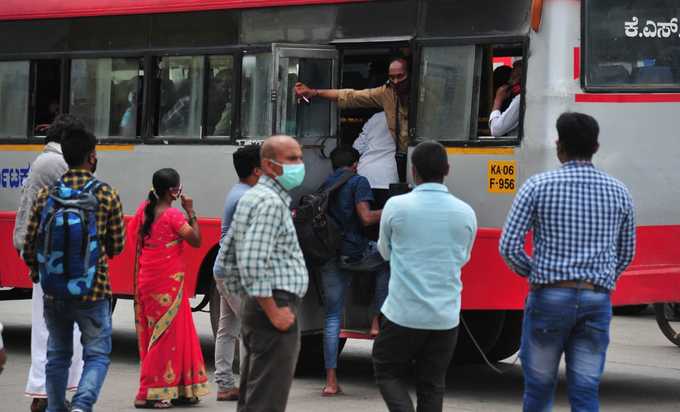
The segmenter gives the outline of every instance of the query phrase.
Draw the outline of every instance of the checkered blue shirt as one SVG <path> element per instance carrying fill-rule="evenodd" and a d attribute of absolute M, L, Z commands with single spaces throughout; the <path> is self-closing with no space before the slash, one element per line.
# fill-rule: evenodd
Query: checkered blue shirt
<path fill-rule="evenodd" d="M 514 201 L 501 235 L 499 251 L 511 269 L 522 276 L 528 276 L 531 284 L 551 284 L 561 281 L 580 280 L 587 281 L 610 290 L 614 288 L 617 278 L 631 262 L 635 252 L 635 225 L 633 201 L 627 188 L 619 181 L 598 170 L 590 162 L 572 161 L 564 164 L 560 169 L 532 176 L 520 189 Z M 526 233 L 533 229 L 533 256 L 529 256 L 524 249 Z"/>
<path fill-rule="evenodd" d="M 230 228 L 220 243 L 220 249 L 213 269 L 217 281 L 221 281 L 229 293 L 244 294 L 255 297 L 271 297 L 273 289 L 284 290 L 303 297 L 306 292 L 308 284 L 308 275 L 303 255 L 300 248 L 289 208 L 291 197 L 275 180 L 263 175 L 254 187 L 246 192 L 239 200 Z"/>

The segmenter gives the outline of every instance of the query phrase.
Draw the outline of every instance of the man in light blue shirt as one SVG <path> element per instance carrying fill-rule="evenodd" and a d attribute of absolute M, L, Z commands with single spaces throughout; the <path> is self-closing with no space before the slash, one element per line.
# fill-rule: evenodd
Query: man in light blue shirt
<path fill-rule="evenodd" d="M 228 293 L 223 287 L 223 281 L 215 281 L 221 296 L 220 315 L 215 342 L 215 380 L 218 386 L 217 401 L 224 401 L 239 400 L 239 388 L 235 386 L 235 381 L 232 369 L 234 353 L 241 324 L 239 315 L 240 299 L 238 295 Z M 255 185 L 262 174 L 260 167 L 260 145 L 248 145 L 237 150 L 233 155 L 234 166 L 240 181 L 233 186 L 226 197 L 221 229 L 221 240 L 227 234 L 232 221 L 235 210 L 240 199 L 251 187 Z M 223 279 L 226 275 L 219 264 L 214 266 L 214 274 L 217 279 Z"/>
<path fill-rule="evenodd" d="M 451 194 L 443 183 L 444 177 L 450 172 L 445 148 L 439 143 L 428 141 L 419 144 L 412 153 L 412 173 L 417 186 L 411 193 L 391 198 L 386 204 L 381 218 L 378 248 L 384 259 L 390 261 L 391 275 L 387 298 L 381 310 L 385 318 L 373 348 L 374 371 L 381 393 L 390 411 L 414 411 L 406 382 L 409 366 L 414 359 L 416 367 L 418 411 L 442 411 L 446 371 L 451 360 L 457 339 L 462 286 L 460 269 L 468 262 L 477 229 L 476 216 L 471 207 Z"/>

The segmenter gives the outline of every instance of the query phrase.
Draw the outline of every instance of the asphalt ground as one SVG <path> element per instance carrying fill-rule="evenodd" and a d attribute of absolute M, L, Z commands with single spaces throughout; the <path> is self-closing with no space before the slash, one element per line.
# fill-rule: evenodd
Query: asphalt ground
<path fill-rule="evenodd" d="M 601 387 L 601 407 L 603 411 L 680 411 L 680 350 L 665 339 L 656 325 L 651 310 L 641 315 L 628 317 L 618 316 L 614 318 L 605 373 Z M 348 342 L 340 358 L 339 376 L 344 395 L 333 398 L 323 398 L 319 395 L 325 379 L 322 374 L 307 374 L 295 378 L 288 405 L 288 411 L 332 412 L 339 411 L 387 411 L 372 377 L 371 341 L 352 340 Z M 485 365 L 470 365 L 454 366 L 448 374 L 444 411 L 521 411 L 522 381 L 521 367 L 514 356 L 497 365 L 503 373 L 499 374 Z M 5 326 L 4 336 L 9 358 L 4 372 L 0 377 L 0 411 L 28 411 L 30 402 L 23 394 L 30 362 L 30 301 L 6 301 L 0 303 L 0 320 Z M 138 382 L 138 360 L 131 301 L 120 301 L 114 315 L 114 325 L 112 363 L 99 400 L 95 407 L 95 411 L 133 411 L 132 405 Z M 212 357 L 214 347 L 207 313 L 194 313 L 207 365 L 212 376 Z M 216 402 L 214 391 L 198 405 L 190 408 L 199 411 L 236 411 L 235 402 Z M 556 411 L 569 411 L 563 369 L 556 397 Z"/>

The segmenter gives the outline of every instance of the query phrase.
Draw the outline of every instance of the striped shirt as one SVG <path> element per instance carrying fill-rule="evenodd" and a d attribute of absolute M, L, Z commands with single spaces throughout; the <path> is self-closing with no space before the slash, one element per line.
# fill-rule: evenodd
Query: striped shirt
<path fill-rule="evenodd" d="M 246 192 L 239 201 L 227 234 L 221 241 L 214 271 L 218 281 L 222 281 L 227 291 L 236 294 L 245 294 L 255 297 L 271 297 L 274 289 L 287 291 L 301 297 L 306 293 L 308 284 L 308 275 L 303 255 L 299 245 L 289 206 L 292 198 L 275 180 L 263 175 L 254 187 Z"/>
<path fill-rule="evenodd" d="M 499 250 L 511 269 L 522 276 L 528 276 L 531 284 L 551 284 L 561 281 L 581 280 L 612 290 L 618 277 L 632 261 L 635 249 L 635 222 L 633 202 L 628 189 L 620 182 L 594 167 L 591 162 L 571 161 L 565 163 L 560 169 L 532 176 L 520 189 L 513 203 L 501 236 Z M 524 249 L 526 233 L 533 229 L 533 256 L 529 256 Z"/>
<path fill-rule="evenodd" d="M 100 246 L 100 252 L 97 267 L 97 271 L 92 290 L 88 295 L 81 297 L 85 301 L 94 301 L 112 297 L 108 271 L 108 258 L 122 253 L 125 237 L 122 206 L 117 192 L 107 184 L 103 183 L 94 193 L 98 201 L 98 208 L 96 212 L 97 230 Z M 28 225 L 24 244 L 23 257 L 30 270 L 30 275 L 33 282 L 38 282 L 38 265 L 36 252 L 38 229 L 42 211 L 47 201 L 49 185 L 40 190 L 32 210 Z M 77 189 L 82 188 L 88 181 L 94 177 L 91 172 L 79 169 L 72 169 L 63 175 L 62 179 L 67 186 Z"/>

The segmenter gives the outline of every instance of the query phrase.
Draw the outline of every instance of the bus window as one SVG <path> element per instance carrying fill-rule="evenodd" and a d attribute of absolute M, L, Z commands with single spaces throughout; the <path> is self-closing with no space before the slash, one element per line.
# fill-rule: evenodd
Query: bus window
<path fill-rule="evenodd" d="M 179 56 L 177 57 L 164 57 L 159 60 L 160 76 L 160 94 L 159 135 L 164 137 L 189 138 L 200 138 L 202 134 L 201 125 L 201 118 L 203 107 L 204 75 L 204 56 Z"/>
<path fill-rule="evenodd" d="M 228 55 L 226 56 L 210 56 L 208 59 L 208 101 L 206 127 L 205 133 L 207 136 L 222 137 L 231 137 L 233 108 L 233 57 Z"/>
<path fill-rule="evenodd" d="M 451 46 L 423 47 L 421 52 L 417 109 L 416 134 L 417 138 L 423 140 L 454 141 L 469 140 L 473 126 L 473 112 L 476 118 L 478 100 L 475 92 L 478 80 L 476 74 L 479 66 L 480 54 L 477 47 L 473 45 L 466 46 Z"/>
<path fill-rule="evenodd" d="M 267 52 L 247 55 L 243 56 L 242 65 L 241 96 L 241 136 L 245 139 L 264 139 L 272 134 L 272 104 L 271 87 L 272 54 Z"/>
<path fill-rule="evenodd" d="M 523 64 L 520 62 L 513 73 L 515 62 L 521 61 L 523 48 L 521 44 L 512 44 L 508 45 L 488 45 L 483 47 L 483 54 L 480 81 L 479 104 L 477 128 L 478 139 L 493 138 L 517 138 L 520 132 L 519 127 L 519 120 L 521 113 L 518 106 L 522 103 L 517 97 L 521 92 L 522 71 Z M 491 116 L 494 110 L 498 110 L 501 114 L 505 113 L 500 122 L 496 115 Z M 494 126 L 493 131 L 490 124 L 490 117 L 494 117 Z M 511 103 L 517 98 L 514 105 L 511 109 Z M 499 92 L 501 88 L 505 89 Z"/>
<path fill-rule="evenodd" d="M 30 63 L 27 61 L 17 61 L 15 62 L 0 62 L 0 137 L 25 137 L 28 118 L 29 80 Z"/>
<path fill-rule="evenodd" d="M 33 131 L 35 136 L 45 136 L 48 127 L 61 111 L 61 60 L 52 59 L 50 60 L 37 60 L 32 62 L 34 71 L 33 92 L 33 101 L 31 102 L 33 118 Z"/>
<path fill-rule="evenodd" d="M 139 135 L 141 107 L 141 95 L 143 78 L 140 74 L 141 60 L 137 58 L 102 58 L 98 59 L 74 59 L 71 64 L 71 89 L 70 112 L 83 121 L 86 127 L 99 137 L 109 137 L 113 138 L 134 137 Z"/>
<path fill-rule="evenodd" d="M 680 47 L 677 42 L 680 31 L 680 6 L 676 0 L 663 0 L 651 2 L 642 0 L 634 0 L 622 3 L 614 0 L 589 0 L 585 2 L 584 68 L 586 88 L 592 90 L 603 89 L 627 91 L 636 90 L 646 90 L 654 91 L 680 88 Z"/>

